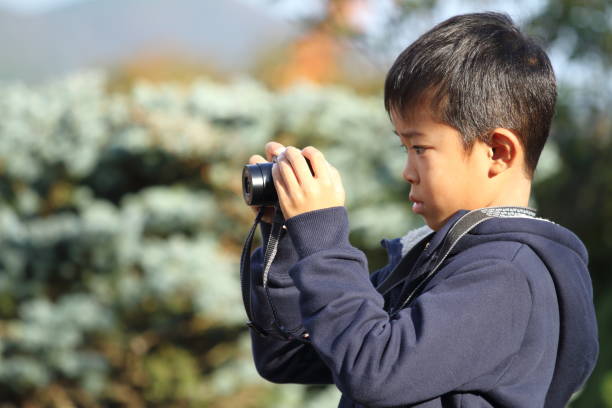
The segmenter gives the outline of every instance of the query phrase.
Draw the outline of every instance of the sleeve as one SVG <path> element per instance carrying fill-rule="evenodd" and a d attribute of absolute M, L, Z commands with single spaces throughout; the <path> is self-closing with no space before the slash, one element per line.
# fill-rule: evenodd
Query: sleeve
<path fill-rule="evenodd" d="M 251 329 L 251 339 L 254 362 L 258 373 L 264 378 L 272 382 L 279 383 L 327 384 L 333 383 L 330 371 L 310 344 L 296 340 L 282 340 L 268 336 L 264 337 Z M 280 312 L 283 323 L 289 330 L 302 327 L 302 323 L 298 300 L 298 292 L 288 273 L 289 269 L 298 261 L 297 253 L 293 247 L 291 240 L 284 229 L 280 236 L 278 251 L 269 273 L 269 291 L 275 304 Z M 266 293 L 262 283 L 263 265 L 263 250 L 260 246 L 253 253 L 251 257 L 251 273 L 257 277 L 255 284 L 251 288 L 253 319 L 257 325 L 267 331 L 272 329 L 274 318 L 266 297 Z M 261 228 L 264 247 L 269 238 L 271 226 L 262 222 Z"/>
<path fill-rule="evenodd" d="M 383 406 L 410 405 L 439 396 L 477 381 L 480 387 L 492 386 L 496 380 L 489 375 L 517 353 L 524 335 L 531 307 L 531 295 L 527 279 L 511 262 L 498 259 L 479 259 L 461 267 L 449 277 L 418 297 L 411 307 L 403 309 L 392 319 L 383 308 L 385 303 L 368 278 L 365 254 L 350 245 L 348 238 L 348 220 L 344 206 L 301 214 L 287 220 L 287 226 L 300 260 L 289 272 L 300 293 L 300 308 L 304 324 L 310 334 L 311 343 L 331 371 L 339 390 L 355 401 L 368 406 Z"/>

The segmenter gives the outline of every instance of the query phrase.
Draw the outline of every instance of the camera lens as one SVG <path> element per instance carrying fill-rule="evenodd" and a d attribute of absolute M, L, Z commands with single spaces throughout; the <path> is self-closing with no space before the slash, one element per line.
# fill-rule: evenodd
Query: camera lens
<path fill-rule="evenodd" d="M 272 169 L 273 163 L 260 163 L 251 165 L 245 165 L 242 172 L 243 188 L 243 196 L 246 203 L 251 206 L 273 206 L 278 200 L 272 177 Z"/>
<path fill-rule="evenodd" d="M 248 195 L 251 196 L 252 194 L 252 185 L 251 180 L 248 174 L 243 171 L 243 192 Z"/>

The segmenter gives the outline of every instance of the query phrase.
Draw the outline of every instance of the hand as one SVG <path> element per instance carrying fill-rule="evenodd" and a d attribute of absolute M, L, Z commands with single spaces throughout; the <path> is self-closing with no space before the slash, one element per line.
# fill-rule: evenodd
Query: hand
<path fill-rule="evenodd" d="M 282 211 L 286 219 L 303 213 L 320 209 L 345 205 L 345 193 L 339 173 L 335 167 L 328 163 L 321 152 L 312 146 L 307 147 L 301 151 L 291 146 L 277 157 L 277 162 L 271 170 Z M 313 169 L 314 176 L 311 172 L 305 159 L 308 158 Z"/>
<path fill-rule="evenodd" d="M 249 164 L 253 164 L 271 162 L 275 156 L 277 156 L 286 149 L 282 144 L 275 142 L 268 142 L 265 146 L 265 152 L 267 160 L 259 155 L 254 155 L 249 158 Z M 273 223 L 274 213 L 274 207 L 265 207 L 264 215 L 261 220 L 268 223 Z M 261 207 L 251 206 L 252 210 L 257 214 Z"/>

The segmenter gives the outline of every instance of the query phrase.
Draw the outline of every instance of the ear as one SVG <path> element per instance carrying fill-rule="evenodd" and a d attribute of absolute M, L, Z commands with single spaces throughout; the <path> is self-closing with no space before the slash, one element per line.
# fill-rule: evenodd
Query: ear
<path fill-rule="evenodd" d="M 522 166 L 523 160 L 522 161 L 523 148 L 518 136 L 514 131 L 504 128 L 496 128 L 490 133 L 489 146 L 489 156 L 490 160 L 489 173 L 489 177 L 492 178 L 518 166 Z"/>

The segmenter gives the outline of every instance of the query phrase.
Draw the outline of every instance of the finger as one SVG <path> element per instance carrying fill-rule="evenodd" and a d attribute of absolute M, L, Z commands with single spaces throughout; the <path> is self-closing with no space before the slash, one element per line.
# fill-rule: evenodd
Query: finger
<path fill-rule="evenodd" d="M 268 161 L 259 155 L 254 155 L 249 158 L 249 164 L 265 163 Z"/>
<path fill-rule="evenodd" d="M 277 142 L 272 141 L 267 143 L 266 142 L 265 149 L 266 156 L 268 160 L 268 161 L 272 161 L 274 156 L 276 156 L 280 155 L 285 148 L 285 146 Z"/>
<path fill-rule="evenodd" d="M 285 182 L 280 172 L 280 167 L 278 163 L 275 163 L 272 168 L 272 175 L 275 187 L 281 208 L 284 214 L 286 214 L 284 206 L 289 200 L 289 196 Z"/>
<path fill-rule="evenodd" d="M 330 176 L 333 184 L 335 188 L 337 194 L 341 197 L 343 202 L 345 199 L 345 193 L 342 182 L 340 173 L 339 172 L 336 168 L 330 165 L 329 164 Z"/>
<path fill-rule="evenodd" d="M 295 174 L 294 170 L 285 153 L 282 153 L 278 158 L 276 163 L 278 168 L 279 173 L 283 180 L 288 193 L 296 192 L 301 188 Z"/>
<path fill-rule="evenodd" d="M 318 179 L 330 178 L 329 164 L 322 153 L 317 149 L 312 146 L 308 146 L 302 150 L 302 155 L 307 158 L 308 158 L 313 169 L 314 177 Z"/>
<path fill-rule="evenodd" d="M 304 185 L 312 180 L 312 175 L 309 168 L 305 158 L 302 154 L 300 150 L 292 146 L 288 146 L 283 155 L 286 159 L 287 158 L 293 169 L 297 181 L 300 185 Z"/>

